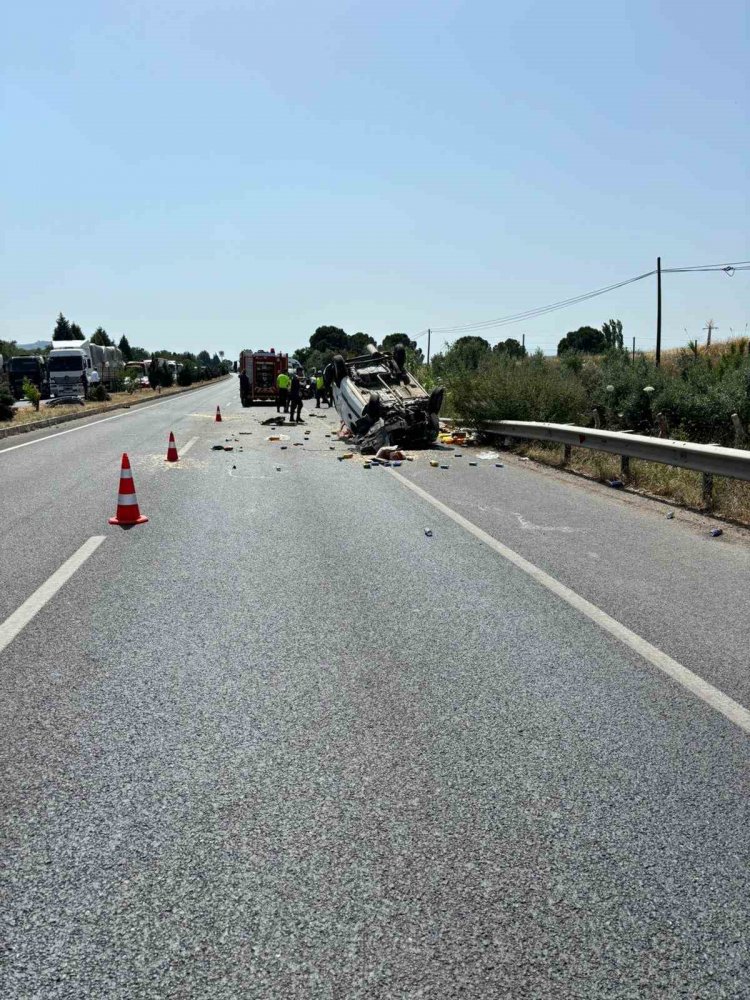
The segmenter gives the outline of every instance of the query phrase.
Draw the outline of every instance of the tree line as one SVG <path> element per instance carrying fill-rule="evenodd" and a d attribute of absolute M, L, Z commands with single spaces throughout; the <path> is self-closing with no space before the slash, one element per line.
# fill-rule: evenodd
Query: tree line
<path fill-rule="evenodd" d="M 317 328 L 309 339 L 309 346 L 295 350 L 293 356 L 306 371 L 321 371 L 332 359 L 334 355 L 340 354 L 346 359 L 364 355 L 367 351 L 367 345 L 371 344 L 383 351 L 392 351 L 397 344 L 403 344 L 407 351 L 407 364 L 411 366 L 423 364 L 424 360 L 423 352 L 407 333 L 395 332 L 384 337 L 380 344 L 371 336 L 362 332 L 349 335 L 341 328 L 329 324 Z"/>

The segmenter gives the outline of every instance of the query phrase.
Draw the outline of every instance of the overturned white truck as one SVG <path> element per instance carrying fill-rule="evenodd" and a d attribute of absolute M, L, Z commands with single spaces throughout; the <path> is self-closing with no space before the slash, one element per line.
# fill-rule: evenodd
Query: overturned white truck
<path fill-rule="evenodd" d="M 384 444 L 410 447 L 430 444 L 436 440 L 439 432 L 439 414 L 444 394 L 443 388 L 435 388 L 430 394 L 405 368 L 405 348 L 398 344 L 392 353 L 379 351 L 372 345 L 368 345 L 370 354 L 347 360 L 338 354 L 325 370 L 324 377 L 332 395 L 334 405 L 341 419 L 352 432 L 356 444 L 365 452 L 375 451 Z"/>

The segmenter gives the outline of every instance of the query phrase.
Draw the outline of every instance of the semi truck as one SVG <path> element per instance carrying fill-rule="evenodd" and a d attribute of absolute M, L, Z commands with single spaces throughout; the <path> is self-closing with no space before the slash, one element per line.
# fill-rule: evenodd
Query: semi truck
<path fill-rule="evenodd" d="M 48 357 L 49 383 L 50 394 L 54 397 L 73 396 L 85 396 L 87 390 L 92 381 L 92 372 L 97 372 L 93 377 L 94 382 L 98 381 L 111 390 L 124 373 L 124 364 L 122 352 L 116 346 L 103 346 L 86 341 L 57 341 Z"/>
<path fill-rule="evenodd" d="M 7 363 L 7 371 L 10 390 L 17 401 L 23 398 L 23 384 L 26 378 L 39 388 L 43 399 L 49 396 L 49 388 L 47 366 L 42 356 L 13 356 Z"/>
<path fill-rule="evenodd" d="M 275 403 L 277 396 L 277 378 L 280 373 L 287 373 L 289 366 L 288 354 L 278 353 L 272 347 L 269 351 L 254 351 L 249 349 L 241 351 L 239 361 L 239 378 L 241 403 L 243 407 L 249 407 L 255 402 Z"/>

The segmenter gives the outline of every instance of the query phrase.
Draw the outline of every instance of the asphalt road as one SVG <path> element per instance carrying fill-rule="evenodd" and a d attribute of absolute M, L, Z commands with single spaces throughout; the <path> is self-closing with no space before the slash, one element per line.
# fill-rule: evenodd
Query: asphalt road
<path fill-rule="evenodd" d="M 748 862 L 748 734 L 412 491 L 387 469 L 363 470 L 360 458 L 338 461 L 327 410 L 280 442 L 268 442 L 267 409 L 240 410 L 235 380 L 96 421 L 0 442 L 2 514 L 0 628 L 89 538 L 105 539 L 0 653 L 3 832 L 0 996 L 11 998 L 717 998 L 750 996 Z M 501 469 L 466 453 L 434 471 L 423 454 L 398 472 L 742 704 L 748 707 L 746 583 L 750 546 L 739 530 L 709 540 L 703 520 L 629 498 L 511 462 Z M 130 455 L 140 507 L 150 523 L 126 531 L 112 526 L 122 450 Z M 188 452 L 176 468 L 164 463 L 168 430 Z M 219 402 L 226 420 L 211 420 Z"/>

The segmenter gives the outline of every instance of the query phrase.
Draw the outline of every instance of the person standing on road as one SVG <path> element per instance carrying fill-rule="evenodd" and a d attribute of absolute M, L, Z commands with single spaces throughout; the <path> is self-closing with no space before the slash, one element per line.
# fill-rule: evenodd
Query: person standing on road
<path fill-rule="evenodd" d="M 283 406 L 283 412 L 288 413 L 288 400 L 290 384 L 291 380 L 287 372 L 281 372 L 277 377 L 277 413 L 281 412 L 279 407 Z"/>
<path fill-rule="evenodd" d="M 321 398 L 327 402 L 327 397 L 324 380 L 320 370 L 316 373 L 315 386 L 316 408 L 320 408 L 321 402 Z"/>
<path fill-rule="evenodd" d="M 289 422 L 292 423 L 296 421 L 301 422 L 302 398 L 302 385 L 297 373 L 291 378 L 291 385 L 289 391 Z"/>

